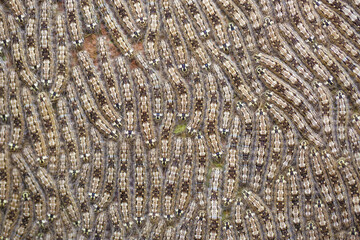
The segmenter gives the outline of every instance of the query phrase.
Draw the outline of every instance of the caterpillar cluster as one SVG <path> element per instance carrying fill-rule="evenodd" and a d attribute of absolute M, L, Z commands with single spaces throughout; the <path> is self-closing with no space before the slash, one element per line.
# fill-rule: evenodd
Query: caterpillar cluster
<path fill-rule="evenodd" d="M 320 0 L 94 0 L 9 0 L 0 2 L 0 239 L 212 239 L 360 239 L 360 0 Z"/>

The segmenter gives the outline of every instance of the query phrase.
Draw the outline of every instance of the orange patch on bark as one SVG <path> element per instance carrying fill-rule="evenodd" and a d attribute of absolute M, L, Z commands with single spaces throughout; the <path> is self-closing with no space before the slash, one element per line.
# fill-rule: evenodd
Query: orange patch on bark
<path fill-rule="evenodd" d="M 92 59 L 94 60 L 94 64 L 97 66 L 98 62 L 97 57 L 97 39 L 98 35 L 96 34 L 89 34 L 91 35 L 86 36 L 84 40 L 84 44 L 83 49 L 87 51 Z M 121 54 L 119 50 L 113 43 L 111 40 L 111 36 L 108 33 L 104 25 L 101 25 L 100 30 L 100 32 L 101 36 L 105 36 L 107 40 L 106 42 L 108 45 L 111 58 L 115 59 L 117 57 Z M 135 53 L 144 52 L 142 41 L 132 44 Z M 130 69 L 133 69 L 138 67 L 138 66 L 135 60 L 134 60 L 130 62 Z M 73 58 L 76 59 L 77 57 L 75 53 L 73 53 Z"/>
<path fill-rule="evenodd" d="M 144 50 L 142 42 L 136 42 L 138 43 L 134 43 L 133 46 L 135 52 L 143 52 Z"/>
<path fill-rule="evenodd" d="M 90 34 L 90 35 L 85 37 L 84 42 L 84 50 L 86 50 L 89 54 L 90 56 L 93 60 L 95 65 L 97 65 L 97 45 L 96 47 L 97 42 L 97 38 L 95 34 Z"/>
<path fill-rule="evenodd" d="M 133 60 L 132 62 L 131 60 L 130 67 L 131 70 L 135 68 L 138 68 L 138 66 L 135 60 Z"/>

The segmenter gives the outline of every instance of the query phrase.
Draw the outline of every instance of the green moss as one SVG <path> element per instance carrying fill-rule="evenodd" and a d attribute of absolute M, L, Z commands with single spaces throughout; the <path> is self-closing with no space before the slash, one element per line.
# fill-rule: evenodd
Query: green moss
<path fill-rule="evenodd" d="M 223 169 L 224 168 L 224 164 L 220 162 L 213 162 L 213 167 L 219 168 Z"/>
<path fill-rule="evenodd" d="M 174 134 L 181 134 L 185 132 L 186 128 L 187 125 L 185 124 L 180 124 L 176 126 L 175 125 Z"/>
<path fill-rule="evenodd" d="M 228 210 L 223 210 L 221 216 L 221 218 L 222 222 L 223 222 L 230 219 L 230 213 L 232 213 Z"/>

